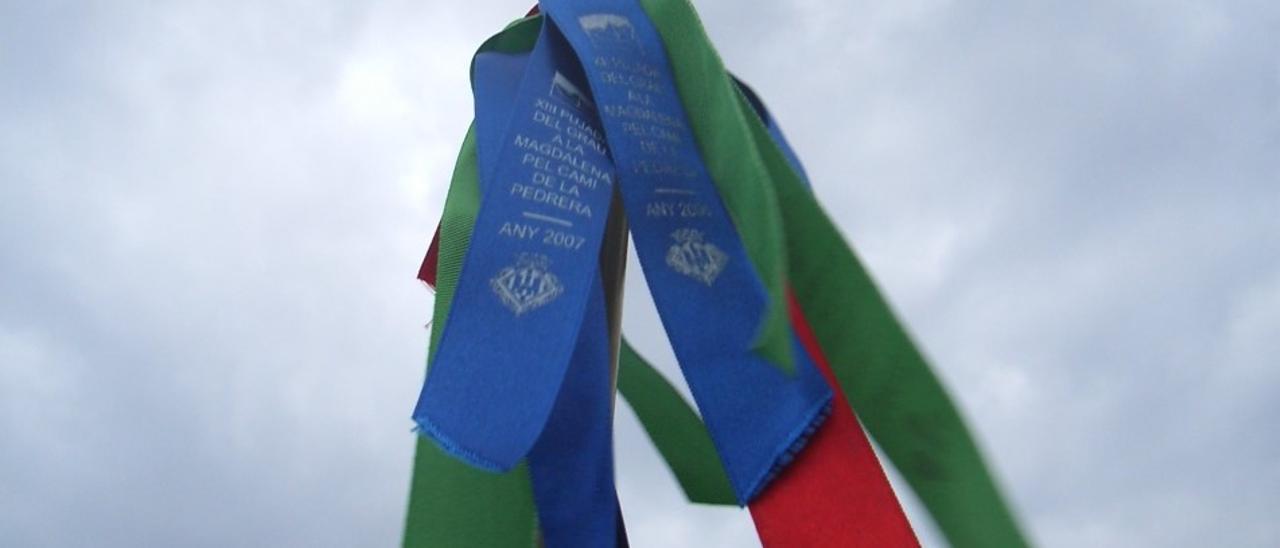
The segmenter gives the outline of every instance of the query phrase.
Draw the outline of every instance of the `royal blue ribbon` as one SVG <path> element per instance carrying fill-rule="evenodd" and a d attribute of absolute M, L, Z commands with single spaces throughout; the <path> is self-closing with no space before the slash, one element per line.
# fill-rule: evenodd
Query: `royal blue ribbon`
<path fill-rule="evenodd" d="M 551 0 L 541 5 L 550 18 L 526 64 L 514 99 L 496 91 L 512 80 L 477 88 L 477 126 L 504 127 L 501 140 L 481 145 L 481 179 L 486 188 L 451 313 L 414 415 L 420 429 L 451 454 L 490 470 L 508 470 L 534 446 L 557 402 L 566 370 L 587 336 L 587 302 L 599 287 L 596 260 L 615 171 L 638 254 L 668 336 L 740 502 L 746 504 L 783 467 L 825 416 L 832 396 L 829 387 L 796 344 L 797 375 L 787 376 L 751 350 L 770 301 L 700 157 L 656 30 L 635 0 Z M 573 73 L 576 53 L 589 88 Z M 599 113 L 599 126 L 593 126 L 592 113 Z"/>
<path fill-rule="evenodd" d="M 611 357 L 604 292 L 599 274 L 595 272 L 575 349 L 548 422 L 527 458 L 543 544 L 552 547 L 600 546 L 626 546 L 626 539 L 615 491 L 612 445 L 612 393 Z M 476 109 L 477 159 L 481 174 L 496 172 L 494 164 L 518 98 L 520 79 L 529 64 L 554 65 L 557 73 L 577 87 L 584 80 L 576 63 L 558 64 L 550 52 L 555 47 L 544 34 L 532 54 L 480 53 L 471 67 Z M 600 128 L 594 114 L 584 107 L 573 112 L 597 134 Z M 495 190 L 494 178 L 481 175 L 482 194 Z"/>
<path fill-rule="evenodd" d="M 576 343 L 597 270 L 598 252 L 612 194 L 612 171 L 602 139 L 582 116 L 587 96 L 556 69 L 575 66 L 571 50 L 541 45 L 542 39 L 525 67 L 512 107 L 483 114 L 485 125 L 509 120 L 496 143 L 485 145 L 486 162 L 479 175 L 487 186 L 458 283 L 451 312 L 414 413 L 419 429 L 449 452 L 478 467 L 496 471 L 509 470 L 530 451 L 550 415 Z M 478 104 L 503 104 L 488 100 L 489 85 L 479 90 Z"/>
<path fill-rule="evenodd" d="M 615 490 L 612 445 L 612 398 L 613 388 L 610 361 L 611 355 L 602 286 L 597 282 L 592 289 L 589 310 L 569 371 L 550 419 L 528 457 L 533 493 L 545 546 L 551 547 L 614 546 L 623 533 L 618 520 L 620 512 Z"/>
<path fill-rule="evenodd" d="M 539 7 L 555 23 L 544 27 L 562 32 L 582 62 L 618 173 L 620 189 L 639 259 L 670 341 L 740 502 L 746 504 L 784 466 L 826 414 L 831 400 L 831 391 L 814 366 L 797 362 L 797 375 L 789 378 L 750 349 L 768 304 L 767 292 L 751 264 L 729 216 L 702 161 L 678 95 L 661 40 L 644 11 L 634 0 L 544 0 Z"/>

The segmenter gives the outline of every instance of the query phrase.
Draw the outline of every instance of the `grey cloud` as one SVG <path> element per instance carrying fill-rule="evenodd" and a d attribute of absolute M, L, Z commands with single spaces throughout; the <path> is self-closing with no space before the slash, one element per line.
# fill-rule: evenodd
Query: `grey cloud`
<path fill-rule="evenodd" d="M 0 241 L 0 541 L 7 545 L 388 545 L 399 539 L 412 447 L 407 416 L 421 380 L 430 295 L 412 280 L 470 112 L 465 67 L 478 42 L 528 6 L 514 2 L 463 7 L 400 1 L 372 3 L 31 3 L 0 6 Z M 1280 536 L 1269 513 L 1280 490 L 1280 439 L 1269 424 L 1280 413 L 1276 333 L 1280 331 L 1280 257 L 1273 250 L 1280 227 L 1280 63 L 1275 56 L 1280 10 L 1263 2 L 1083 3 L 1043 6 L 924 1 L 889 4 L 800 2 L 698 5 L 728 65 L 760 91 L 788 132 L 823 198 L 958 397 L 1037 541 L 1048 546 L 1266 546 Z M 618 406 L 619 495 L 636 545 L 749 545 L 756 542 L 744 511 L 686 506 L 626 407 Z M 627 330 L 668 373 L 677 374 L 633 264 L 626 315 Z M 937 539 L 909 496 L 914 521 L 932 545 Z"/>

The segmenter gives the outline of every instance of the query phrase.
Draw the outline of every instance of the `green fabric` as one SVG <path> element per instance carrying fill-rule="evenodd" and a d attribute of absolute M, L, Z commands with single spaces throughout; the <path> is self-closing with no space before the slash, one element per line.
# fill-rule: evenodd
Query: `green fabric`
<path fill-rule="evenodd" d="M 425 438 L 418 436 L 403 543 L 407 547 L 522 547 L 538 545 L 538 526 L 527 467 L 523 464 L 505 474 L 495 474 L 474 468 L 449 456 Z M 475 151 L 474 126 L 468 131 L 457 160 L 441 221 L 436 292 L 429 355 L 433 356 L 446 322 L 479 207 L 480 194 Z M 537 37 L 539 19 L 524 19 L 514 23 L 482 45 L 479 51 L 528 51 Z"/>
<path fill-rule="evenodd" d="M 923 502 L 953 547 L 1015 547 L 1028 545 L 1011 512 L 1004 501 L 958 411 L 945 390 L 839 231 L 772 141 L 763 123 L 756 118 L 750 129 L 774 179 L 782 205 L 788 248 L 788 271 L 794 292 L 849 401 L 870 434 Z M 744 97 L 737 103 L 741 112 L 754 112 Z"/>
<path fill-rule="evenodd" d="M 427 439 L 418 436 L 403 544 L 407 547 L 456 547 L 479 546 L 504 547 L 536 546 L 537 533 L 536 515 L 527 468 L 523 464 L 506 474 L 495 474 L 474 468 L 446 454 Z M 446 321 L 480 201 L 475 152 L 474 129 L 468 131 L 458 158 L 442 219 L 434 319 L 429 353 L 433 354 Z"/>
<path fill-rule="evenodd" d="M 953 402 L 877 289 L 873 281 L 813 196 L 797 183 L 780 187 L 789 242 L 800 247 L 789 256 L 791 279 L 796 296 L 829 360 L 850 405 L 857 411 L 865 427 L 914 490 L 953 546 L 1023 546 L 1027 545 Z M 776 167 L 786 169 L 785 161 L 779 153 Z"/>
<path fill-rule="evenodd" d="M 624 340 L 620 355 L 618 390 L 637 415 L 642 425 L 676 477 L 687 498 L 694 503 L 737 505 L 731 485 L 708 432 L 700 418 L 686 401 L 663 376 L 648 363 Z"/>
<path fill-rule="evenodd" d="M 954 405 L 839 232 L 769 138 L 762 123 L 731 83 L 687 0 L 641 0 L 664 40 L 702 154 L 746 243 L 751 259 L 778 300 L 788 280 L 849 400 L 869 432 L 911 485 L 953 547 L 1027 545 Z M 528 546 L 537 543 L 536 518 L 525 468 L 500 476 L 477 471 L 444 455 L 429 442 L 419 440 L 405 536 L 405 546 Z M 673 471 L 690 501 L 733 505 L 729 484 L 703 425 L 682 397 L 629 347 L 624 347 L 618 385 Z M 442 221 L 436 321 L 445 321 L 479 203 L 473 136 L 469 134 L 459 158 Z M 536 18 L 523 20 L 481 47 L 501 51 L 528 51 L 536 32 Z M 776 300 L 767 327 L 762 332 L 763 352 L 784 367 L 788 362 L 771 349 L 779 333 L 788 337 L 785 302 Z M 433 328 L 432 349 L 441 330 Z"/>
<path fill-rule="evenodd" d="M 953 546 L 1026 546 L 1025 540 L 986 467 L 976 445 L 943 387 L 881 296 L 878 289 L 834 225 L 771 140 L 764 125 L 743 96 L 735 90 L 688 0 L 641 0 L 666 43 L 681 96 L 691 115 L 692 126 L 710 165 L 734 159 L 751 168 L 750 177 L 774 188 L 783 215 L 787 277 L 847 397 L 869 432 L 912 487 Z M 725 199 L 737 218 L 750 218 L 753 225 L 772 221 L 755 209 L 741 209 L 743 202 Z"/>

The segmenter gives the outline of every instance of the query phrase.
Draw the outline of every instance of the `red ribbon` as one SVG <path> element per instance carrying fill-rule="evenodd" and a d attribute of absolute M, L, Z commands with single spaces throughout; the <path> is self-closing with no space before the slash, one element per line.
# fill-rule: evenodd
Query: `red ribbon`
<path fill-rule="evenodd" d="M 810 356 L 820 369 L 834 393 L 832 413 L 797 458 L 749 507 L 762 544 L 767 548 L 825 546 L 856 547 L 915 547 L 919 544 L 866 436 L 834 377 L 831 368 L 793 294 L 789 294 L 789 310 L 793 328 Z"/>
<path fill-rule="evenodd" d="M 435 287 L 438 270 L 439 247 L 440 237 L 440 225 L 438 225 L 432 238 L 425 256 L 419 270 L 417 278 L 431 287 Z"/>

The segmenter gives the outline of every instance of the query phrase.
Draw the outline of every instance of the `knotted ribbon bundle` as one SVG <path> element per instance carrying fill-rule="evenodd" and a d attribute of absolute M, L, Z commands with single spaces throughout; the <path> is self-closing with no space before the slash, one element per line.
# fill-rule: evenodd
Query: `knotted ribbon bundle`
<path fill-rule="evenodd" d="M 853 410 L 920 496 L 953 545 L 1020 546 L 1023 540 L 951 402 L 815 199 L 797 158 L 756 95 L 726 73 L 686 0 L 543 0 L 540 14 L 518 21 L 482 45 L 471 66 L 477 118 L 463 145 L 442 220 L 419 277 L 438 288 L 427 378 L 413 416 L 425 439 L 418 448 L 404 544 L 416 546 L 625 546 L 626 536 L 614 488 L 611 440 L 614 363 L 622 363 L 616 381 L 693 501 L 748 506 L 765 545 L 911 546 L 917 543 Z M 602 276 L 618 258 L 618 242 L 601 242 L 627 225 L 666 332 L 702 418 L 631 347 L 615 348 L 617 276 Z"/>

